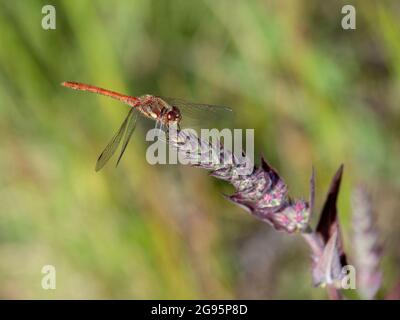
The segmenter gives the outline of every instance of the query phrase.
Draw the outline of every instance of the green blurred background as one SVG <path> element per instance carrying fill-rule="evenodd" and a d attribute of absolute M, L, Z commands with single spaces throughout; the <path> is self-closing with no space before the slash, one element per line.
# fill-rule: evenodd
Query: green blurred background
<path fill-rule="evenodd" d="M 207 171 L 181 166 L 151 166 L 146 161 L 145 133 L 150 124 L 139 125 L 118 169 L 111 164 L 97 174 L 93 169 L 97 157 L 125 117 L 127 107 L 115 101 L 88 93 L 79 93 L 60 86 L 61 81 L 80 81 L 134 95 L 151 93 L 231 106 L 236 110 L 235 128 L 255 128 L 256 153 L 264 155 L 285 179 L 294 197 L 308 197 L 308 183 L 312 164 L 317 170 L 317 207 L 321 206 L 332 175 L 341 163 L 345 163 L 345 174 L 339 202 L 340 214 L 344 227 L 346 250 L 351 252 L 351 218 L 350 193 L 357 183 L 364 182 L 372 191 L 378 222 L 385 248 L 383 289 L 390 288 L 399 275 L 400 255 L 399 249 L 400 133 L 400 3 L 396 1 L 351 1 L 357 11 L 357 30 L 343 30 L 341 8 L 347 1 L 170 1 L 12 1 L 0 0 L 0 298 L 279 298 L 304 299 L 326 298 L 325 290 L 311 287 L 309 250 L 299 237 L 278 233 L 222 198 L 222 194 L 232 192 L 230 186 L 207 176 Z M 41 289 L 42 265 L 55 265 L 57 273 L 57 290 Z M 47 3 L 56 7 L 56 30 L 42 30 L 42 7 Z"/>

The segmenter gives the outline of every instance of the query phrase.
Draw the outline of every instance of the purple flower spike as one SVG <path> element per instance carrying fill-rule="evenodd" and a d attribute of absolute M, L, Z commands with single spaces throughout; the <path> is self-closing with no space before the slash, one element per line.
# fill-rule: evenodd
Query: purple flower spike
<path fill-rule="evenodd" d="M 260 166 L 254 168 L 251 172 L 246 175 L 240 174 L 241 169 L 252 167 L 250 160 L 244 156 L 240 160 L 231 152 L 224 150 L 222 145 L 216 144 L 212 144 L 184 131 L 177 131 L 168 142 L 173 148 L 174 146 L 184 159 L 197 160 L 211 153 L 217 155 L 217 159 L 221 161 L 217 164 L 198 161 L 191 165 L 209 170 L 211 175 L 219 179 L 227 181 L 231 183 L 235 189 L 235 194 L 225 197 L 245 209 L 257 218 L 272 225 L 276 229 L 289 233 L 302 232 L 310 232 L 309 223 L 314 204 L 315 185 L 314 170 L 313 170 L 310 182 L 310 197 L 309 202 L 302 200 L 294 200 L 289 197 L 287 185 L 274 168 L 262 157 Z"/>
<path fill-rule="evenodd" d="M 352 244 L 354 256 L 354 263 L 357 269 L 358 291 L 363 299 L 374 299 L 377 292 L 381 286 L 382 280 L 382 273 L 380 269 L 380 263 L 382 255 L 382 246 L 379 239 L 379 234 L 377 229 L 370 195 L 362 185 L 354 190 L 352 197 L 353 219 L 353 231 Z"/>
<path fill-rule="evenodd" d="M 310 216 L 310 212 L 309 208 L 308 203 L 302 200 L 297 200 L 292 204 L 287 206 L 283 210 L 272 215 L 272 222 L 275 228 L 279 230 L 283 230 L 289 233 L 300 232 L 305 231 L 308 227 L 309 220 Z"/>
<path fill-rule="evenodd" d="M 230 182 L 235 189 L 235 194 L 225 197 L 248 211 L 257 218 L 272 225 L 276 229 L 290 233 L 299 232 L 305 232 L 308 227 L 308 223 L 310 216 L 310 205 L 306 202 L 302 200 L 292 200 L 288 195 L 288 189 L 285 183 L 274 168 L 268 164 L 266 160 L 262 157 L 260 167 L 255 167 L 249 174 L 245 175 L 239 174 L 245 166 L 247 168 L 252 167 L 249 159 L 245 157 L 239 159 L 232 153 L 223 150 L 222 145 L 214 145 L 200 139 L 199 138 L 184 131 L 178 131 L 168 143 L 173 147 L 186 159 L 197 160 L 203 156 L 212 153 L 218 155 L 218 160 L 230 160 L 228 161 L 221 161 L 217 164 L 198 161 L 191 165 L 210 170 L 210 175 L 222 180 Z M 310 204 L 314 204 L 314 175 L 312 175 L 311 184 Z"/>
<path fill-rule="evenodd" d="M 286 185 L 283 180 L 273 168 L 262 157 L 261 162 L 261 167 L 256 169 L 253 174 L 236 184 L 237 192 L 228 198 L 235 203 L 245 208 L 256 217 L 272 225 L 275 229 L 289 233 L 300 232 L 304 232 L 308 227 L 310 215 L 310 208 L 308 203 L 303 200 L 291 200 L 288 195 L 288 190 Z"/>

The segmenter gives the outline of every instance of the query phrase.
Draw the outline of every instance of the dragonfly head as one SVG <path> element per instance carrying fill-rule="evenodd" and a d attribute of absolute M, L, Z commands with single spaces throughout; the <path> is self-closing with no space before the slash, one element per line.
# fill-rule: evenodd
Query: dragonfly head
<path fill-rule="evenodd" d="M 168 123 L 178 123 L 180 122 L 182 117 L 181 114 L 180 110 L 176 107 L 174 106 L 168 111 L 167 112 L 165 116 Z"/>

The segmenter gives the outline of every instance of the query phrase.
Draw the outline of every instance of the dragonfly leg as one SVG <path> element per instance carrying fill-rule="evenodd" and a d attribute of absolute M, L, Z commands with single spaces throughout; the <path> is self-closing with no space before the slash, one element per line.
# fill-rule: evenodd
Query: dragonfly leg
<path fill-rule="evenodd" d="M 158 121 L 156 121 L 155 128 L 156 132 L 157 130 L 156 135 L 159 140 L 160 134 L 160 127 L 161 123 Z"/>

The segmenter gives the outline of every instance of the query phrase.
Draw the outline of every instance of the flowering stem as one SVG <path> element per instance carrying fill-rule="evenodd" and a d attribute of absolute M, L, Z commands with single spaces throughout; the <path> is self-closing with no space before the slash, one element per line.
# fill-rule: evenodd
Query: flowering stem
<path fill-rule="evenodd" d="M 330 233 L 332 223 L 336 222 L 336 198 L 339 188 L 342 166 L 335 177 L 324 209 L 321 215 L 322 219 L 315 231 L 308 225 L 313 209 L 315 188 L 314 169 L 310 181 L 310 200 L 294 199 L 288 195 L 288 189 L 284 181 L 274 169 L 262 157 L 260 166 L 256 167 L 248 157 L 237 157 L 231 150 L 225 150 L 224 145 L 220 143 L 212 144 L 208 141 L 203 140 L 191 132 L 177 128 L 169 128 L 167 142 L 187 164 L 211 171 L 211 175 L 217 178 L 231 183 L 235 189 L 235 193 L 227 198 L 248 211 L 255 217 L 271 225 L 277 230 L 290 234 L 295 233 L 300 233 L 310 247 L 312 253 L 313 285 L 326 285 L 330 299 L 337 300 L 342 298 L 341 294 L 333 283 L 341 278 L 337 271 L 341 267 L 339 259 L 338 242 L 338 231 L 332 235 Z M 243 170 L 250 167 L 250 171 Z"/>
<path fill-rule="evenodd" d="M 310 233 L 301 233 L 301 234 L 309 246 L 314 256 L 319 256 L 322 254 L 323 250 L 323 246 L 319 240 L 316 233 L 312 232 Z"/>
<path fill-rule="evenodd" d="M 301 233 L 301 234 L 310 248 L 312 253 L 312 257 L 318 257 L 322 256 L 324 248 L 324 246 L 322 242 L 318 236 L 318 234 L 311 230 L 311 232 Z M 330 300 L 341 300 L 344 298 L 343 297 L 339 290 L 333 285 L 328 285 L 326 286 L 328 294 Z"/>
<path fill-rule="evenodd" d="M 328 295 L 330 300 L 343 300 L 343 296 L 342 295 L 338 289 L 332 285 L 328 285 L 327 287 Z"/>

